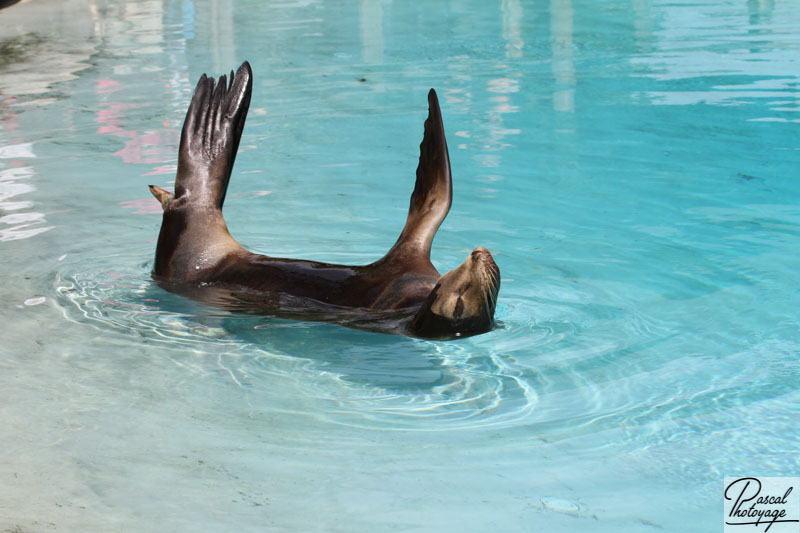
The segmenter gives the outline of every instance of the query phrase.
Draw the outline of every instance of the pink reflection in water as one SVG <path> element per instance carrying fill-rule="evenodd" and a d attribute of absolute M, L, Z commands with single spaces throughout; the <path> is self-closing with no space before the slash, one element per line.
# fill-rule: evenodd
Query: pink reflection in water
<path fill-rule="evenodd" d="M 141 104 L 120 102 L 103 102 L 96 113 L 97 135 L 110 135 L 125 139 L 124 147 L 113 154 L 129 164 L 156 165 L 148 172 L 142 172 L 143 176 L 165 175 L 174 174 L 178 168 L 175 161 L 179 139 L 179 130 L 171 126 L 168 121 L 164 121 L 158 129 L 142 132 L 127 128 L 126 125 L 129 121 L 128 112 L 137 108 Z M 162 213 L 160 204 L 154 199 L 149 197 L 123 201 L 118 204 L 124 209 L 132 209 L 133 214 L 153 215 Z M 110 94 L 122 90 L 122 83 L 113 79 L 101 78 L 96 80 L 95 90 L 99 94 Z"/>
<path fill-rule="evenodd" d="M 100 125 L 96 132 L 101 135 L 111 135 L 127 139 L 124 148 L 114 153 L 126 163 L 133 164 L 149 164 L 166 163 L 174 160 L 176 155 L 176 148 L 179 138 L 179 134 L 177 129 L 166 127 L 170 124 L 165 121 L 163 129 L 141 133 L 134 130 L 125 129 L 125 111 L 136 108 L 137 104 L 129 103 L 110 102 L 103 105 L 107 106 L 97 111 L 96 120 Z"/>
<path fill-rule="evenodd" d="M 151 197 L 152 198 L 143 198 L 139 199 L 122 201 L 118 204 L 124 209 L 134 209 L 133 214 L 141 214 L 145 215 L 162 214 L 162 206 L 158 201 Z"/>
<path fill-rule="evenodd" d="M 121 84 L 115 80 L 109 79 L 104 79 L 96 79 L 96 89 L 99 94 L 104 94 L 116 92 L 120 88 Z"/>

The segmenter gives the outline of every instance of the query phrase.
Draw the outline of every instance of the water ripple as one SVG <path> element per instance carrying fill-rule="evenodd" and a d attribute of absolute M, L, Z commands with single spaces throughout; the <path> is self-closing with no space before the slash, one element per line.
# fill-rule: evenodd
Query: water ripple
<path fill-rule="evenodd" d="M 438 344 L 432 346 L 440 359 L 437 365 L 442 375 L 440 383 L 433 387 L 413 392 L 371 387 L 355 387 L 341 376 L 335 379 L 348 388 L 348 395 L 340 396 L 341 389 L 319 389 L 317 394 L 329 402 L 328 417 L 335 422 L 357 427 L 388 430 L 405 430 L 436 431 L 457 429 L 508 426 L 525 419 L 535 410 L 538 399 L 536 391 L 525 378 L 523 371 L 510 360 L 490 354 L 486 357 L 476 357 L 468 347 Z"/>
<path fill-rule="evenodd" d="M 120 264 L 119 257 L 82 259 L 65 261 L 55 277 L 55 298 L 67 320 L 123 335 L 132 347 L 140 343 L 158 343 L 167 349 L 162 354 L 187 370 L 204 374 L 217 373 L 234 381 L 238 386 L 257 390 L 276 376 L 296 384 L 306 399 L 322 403 L 321 416 L 331 423 L 385 430 L 421 430 L 434 431 L 457 428 L 511 425 L 531 415 L 539 399 L 524 370 L 512 358 L 472 344 L 439 343 L 354 331 L 327 324 L 298 322 L 234 314 L 205 307 L 162 291 L 148 277 L 148 263 L 122 270 L 103 265 Z"/>

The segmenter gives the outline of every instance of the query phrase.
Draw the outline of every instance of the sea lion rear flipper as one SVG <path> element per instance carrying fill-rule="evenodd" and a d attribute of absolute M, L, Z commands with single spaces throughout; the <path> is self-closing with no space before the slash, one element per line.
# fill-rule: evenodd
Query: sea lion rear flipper
<path fill-rule="evenodd" d="M 151 186 L 151 191 L 165 208 L 173 202 L 190 205 L 213 205 L 221 210 L 223 204 L 249 106 L 252 89 L 252 73 L 249 63 L 245 61 L 235 74 L 231 72 L 230 85 L 223 74 L 215 84 L 215 79 L 202 75 L 198 82 L 182 128 L 174 196 L 160 188 Z"/>
<path fill-rule="evenodd" d="M 387 259 L 394 255 L 402 255 L 406 260 L 411 254 L 429 262 L 431 245 L 436 232 L 449 211 L 452 200 L 452 181 L 449 158 L 441 113 L 436 93 L 432 88 L 428 95 L 429 113 L 426 121 L 423 140 L 420 146 L 420 156 L 416 174 L 415 188 L 411 196 L 409 211 L 405 226 L 399 238 L 387 255 Z"/>

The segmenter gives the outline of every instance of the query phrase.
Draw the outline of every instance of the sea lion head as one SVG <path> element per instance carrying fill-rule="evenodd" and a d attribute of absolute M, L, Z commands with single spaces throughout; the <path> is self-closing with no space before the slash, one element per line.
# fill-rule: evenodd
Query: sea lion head
<path fill-rule="evenodd" d="M 424 338 L 445 338 L 464 337 L 482 333 L 490 330 L 494 324 L 494 313 L 500 285 L 500 272 L 487 248 L 479 247 L 471 252 L 459 267 L 446 273 L 438 280 L 436 285 L 412 320 L 410 328 L 412 334 Z"/>

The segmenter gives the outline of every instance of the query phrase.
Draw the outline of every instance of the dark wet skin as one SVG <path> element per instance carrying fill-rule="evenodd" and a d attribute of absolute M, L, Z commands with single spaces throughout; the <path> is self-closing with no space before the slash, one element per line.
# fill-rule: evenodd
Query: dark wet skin
<path fill-rule="evenodd" d="M 150 190 L 163 205 L 164 215 L 157 247 L 153 276 L 163 288 L 209 304 L 241 312 L 305 320 L 321 320 L 366 330 L 428 338 L 447 339 L 484 333 L 493 327 L 500 272 L 487 249 L 477 247 L 458 268 L 441 276 L 430 262 L 431 241 L 451 206 L 452 186 L 449 158 L 438 100 L 433 89 L 429 94 L 429 108 L 414 191 L 411 197 L 408 218 L 399 239 L 384 257 L 369 265 L 356 266 L 331 264 L 297 259 L 275 258 L 246 251 L 230 236 L 221 211 L 251 97 L 253 75 L 246 61 L 228 83 L 223 75 L 217 84 L 213 78 L 201 77 L 187 113 L 181 138 L 175 195 L 152 185 Z"/>

